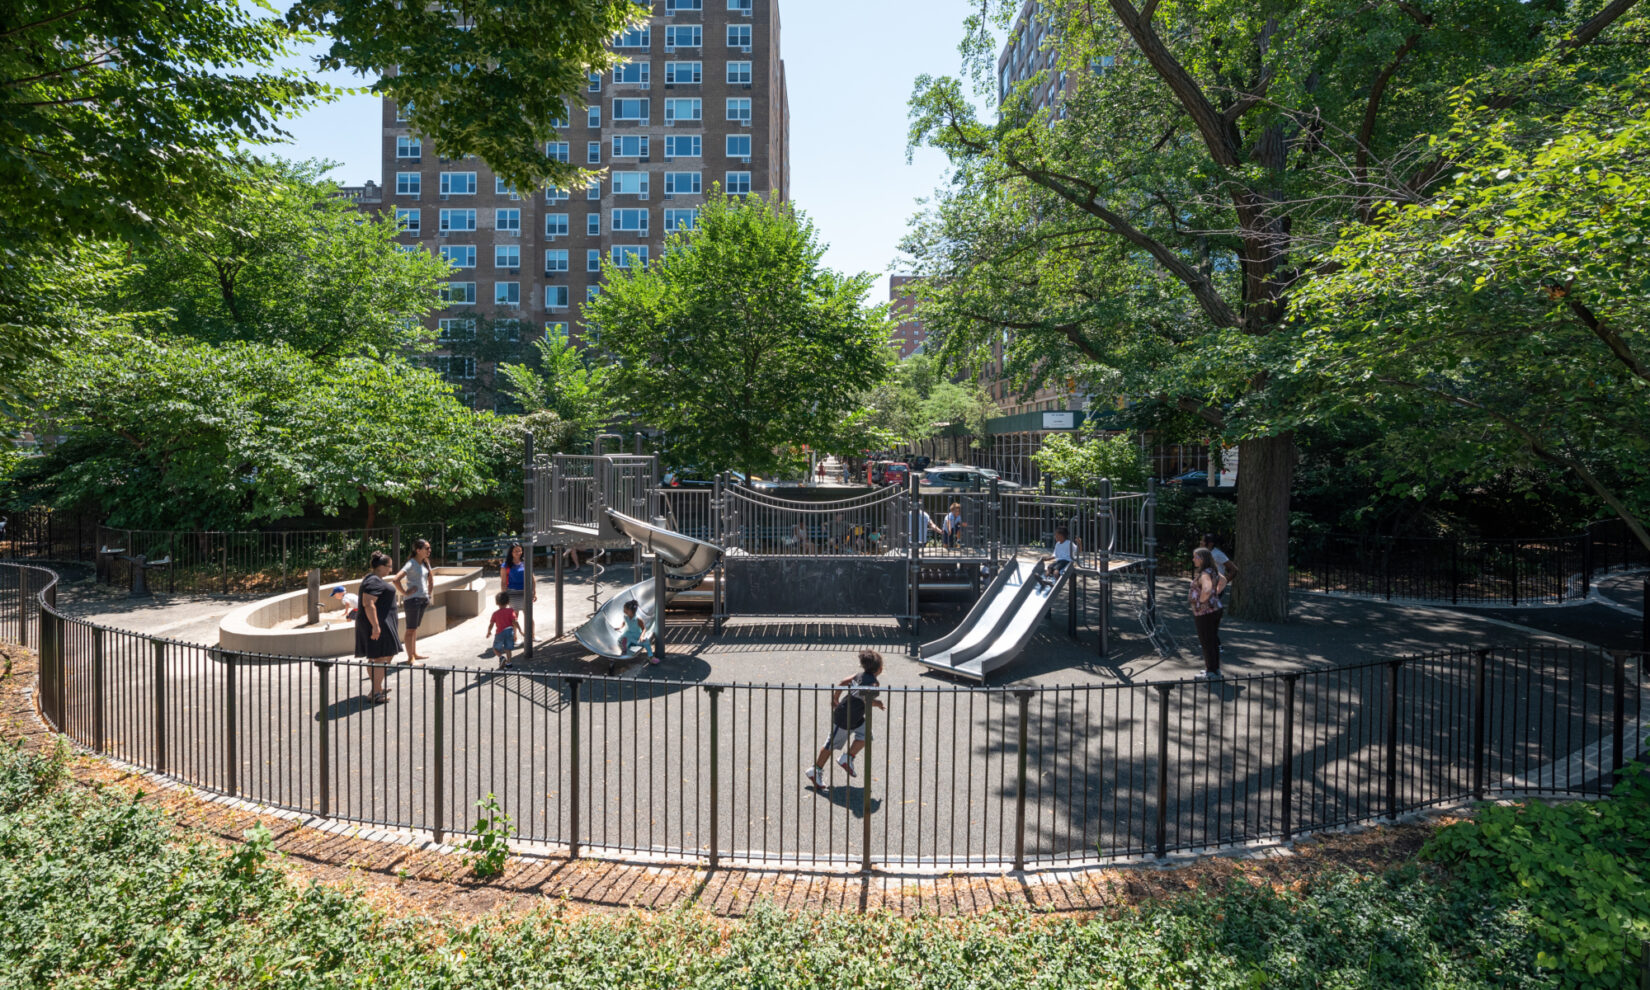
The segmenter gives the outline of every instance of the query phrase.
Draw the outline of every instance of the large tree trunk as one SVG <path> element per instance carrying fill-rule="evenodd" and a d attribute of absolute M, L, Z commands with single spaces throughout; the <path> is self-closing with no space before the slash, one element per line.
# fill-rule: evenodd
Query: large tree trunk
<path fill-rule="evenodd" d="M 1243 440 L 1240 447 L 1240 473 L 1235 546 L 1232 557 L 1240 570 L 1234 586 L 1231 613 L 1236 617 L 1266 622 L 1285 622 L 1288 611 L 1288 551 L 1290 495 L 1296 452 L 1292 432 L 1271 437 Z"/>

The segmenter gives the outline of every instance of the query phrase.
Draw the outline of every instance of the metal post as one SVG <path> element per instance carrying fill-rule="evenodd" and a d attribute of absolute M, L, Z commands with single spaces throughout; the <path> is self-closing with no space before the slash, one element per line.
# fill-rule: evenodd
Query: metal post
<path fill-rule="evenodd" d="M 1513 578 L 1512 583 L 1512 605 L 1516 607 L 1519 603 L 1519 547 L 1517 543 L 1513 544 L 1512 563 Z"/>
<path fill-rule="evenodd" d="M 1619 775 L 1625 764 L 1624 755 L 1626 680 L 1626 652 L 1616 650 L 1613 654 L 1614 665 L 1613 672 L 1613 724 L 1614 732 L 1612 750 L 1612 772 Z"/>
<path fill-rule="evenodd" d="M 166 750 L 165 659 L 166 643 L 157 639 L 152 641 L 153 647 L 153 678 L 154 682 L 153 707 L 155 750 L 155 771 L 164 776 L 167 772 Z"/>
<path fill-rule="evenodd" d="M 1001 547 L 1001 521 L 1002 517 L 999 478 L 994 475 L 990 480 L 990 490 L 988 511 L 993 523 L 985 536 L 988 550 L 988 555 L 994 573 L 997 564 Z"/>
<path fill-rule="evenodd" d="M 1167 850 L 1168 750 L 1169 735 L 1168 722 L 1169 697 L 1173 689 L 1173 684 L 1158 684 L 1159 697 L 1158 714 L 1158 760 L 1155 853 L 1158 858 L 1165 858 Z"/>
<path fill-rule="evenodd" d="M 1483 800 L 1485 796 L 1485 750 L 1487 701 L 1486 694 L 1488 649 L 1479 649 L 1476 654 L 1474 700 L 1472 789 L 1475 800 Z"/>
<path fill-rule="evenodd" d="M 1014 871 L 1023 872 L 1025 868 L 1025 844 L 1026 808 L 1028 785 L 1028 737 L 1029 701 L 1034 692 L 1028 688 L 1015 691 L 1018 704 L 1018 728 L 1014 861 Z"/>
<path fill-rule="evenodd" d="M 289 559 L 287 541 L 287 533 L 283 530 L 280 535 L 281 541 L 282 577 L 282 589 L 286 588 L 289 577 Z"/>
<path fill-rule="evenodd" d="M 707 685 L 705 689 L 709 696 L 710 739 L 709 744 L 709 817 L 710 835 L 709 868 L 716 869 L 719 862 L 720 763 L 719 758 L 719 697 L 723 687 L 716 685 Z"/>
<path fill-rule="evenodd" d="M 662 660 L 665 654 L 665 640 L 664 633 L 666 617 L 666 575 L 662 559 L 653 554 L 651 564 L 655 610 L 654 657 Z"/>
<path fill-rule="evenodd" d="M 551 550 L 554 556 L 553 568 L 555 587 L 555 638 L 559 640 L 564 635 L 564 600 L 565 578 L 564 547 L 551 546 Z"/>
<path fill-rule="evenodd" d="M 569 837 L 569 859 L 578 859 L 580 851 L 580 756 L 581 752 L 580 737 L 580 689 L 583 678 L 570 676 L 567 680 L 569 694 L 570 732 Z"/>
<path fill-rule="evenodd" d="M 106 740 L 105 729 L 105 678 L 104 673 L 105 655 L 104 632 L 102 628 L 94 626 L 92 630 L 92 719 L 93 749 L 98 752 L 104 752 Z"/>
<path fill-rule="evenodd" d="M 1157 627 L 1156 606 L 1157 542 L 1155 530 L 1157 495 L 1157 479 L 1152 478 L 1147 481 L 1147 492 L 1144 508 L 1144 538 L 1146 578 L 1146 612 L 1150 626 L 1154 631 Z"/>
<path fill-rule="evenodd" d="M 222 594 L 229 595 L 228 546 L 228 533 L 225 534 L 224 542 L 220 548 L 220 564 L 222 588 Z M 175 562 L 173 568 L 175 571 Z"/>
<path fill-rule="evenodd" d="M 1284 842 L 1292 839 L 1292 822 L 1294 777 L 1294 724 L 1296 685 L 1299 673 L 1289 673 L 1284 676 L 1285 687 L 1283 740 L 1282 793 L 1282 835 Z"/>
<path fill-rule="evenodd" d="M 534 600 L 536 591 L 533 568 L 533 559 L 540 523 L 535 514 L 536 489 L 534 440 L 530 429 L 524 437 L 524 459 L 523 463 L 524 491 L 523 515 L 524 571 L 524 625 L 525 641 L 523 655 L 530 659 L 534 656 L 534 644 L 536 636 Z M 560 636 L 561 605 L 558 587 L 557 619 Z M 559 556 L 556 571 L 560 576 Z"/>
<path fill-rule="evenodd" d="M 920 633 L 920 600 L 919 591 L 921 560 L 921 549 L 927 539 L 927 530 L 923 526 L 923 504 L 921 500 L 919 474 L 911 471 L 908 475 L 908 497 L 911 503 L 910 522 L 908 582 L 908 608 L 911 616 L 909 629 L 914 637 Z"/>
<path fill-rule="evenodd" d="M 872 752 L 873 740 L 872 724 L 873 720 L 873 706 L 868 700 L 864 707 L 864 716 L 865 745 L 862 750 L 864 775 L 861 799 L 861 840 L 862 844 L 861 873 L 870 873 L 872 868 L 871 844 L 872 828 L 871 817 L 872 813 L 871 783 L 874 760 Z"/>
<path fill-rule="evenodd" d="M 316 661 L 315 666 L 318 677 L 319 712 L 317 718 L 319 776 L 319 810 L 322 817 L 330 817 L 331 787 L 329 708 L 328 680 L 330 671 L 333 665 L 331 661 Z"/>
<path fill-rule="evenodd" d="M 431 782 L 434 808 L 432 827 L 433 839 L 437 845 L 441 845 L 444 833 L 445 803 L 445 757 L 444 748 L 445 726 L 445 708 L 444 685 L 448 670 L 426 668 L 434 678 L 433 721 L 433 761 Z"/>
<path fill-rule="evenodd" d="M 1098 624 L 1097 656 L 1104 657 L 1109 654 L 1109 635 L 1111 588 L 1110 565 L 1111 552 L 1115 542 L 1115 524 L 1112 484 L 1110 478 L 1101 478 L 1100 483 L 1100 504 L 1098 600 L 1097 606 Z"/>
<path fill-rule="evenodd" d="M 226 793 L 231 796 L 238 794 L 239 774 L 237 654 L 219 652 L 220 661 L 223 665 L 225 718 L 224 723 L 224 737 L 227 768 Z"/>
<path fill-rule="evenodd" d="M 402 528 L 400 524 L 395 524 L 392 529 L 392 540 L 394 549 L 392 551 L 392 559 L 397 562 L 397 567 L 402 561 L 403 546 L 402 537 Z"/>
<path fill-rule="evenodd" d="M 534 567 L 534 559 L 536 548 L 535 534 L 524 534 L 524 554 L 523 558 L 524 574 L 523 586 L 524 596 L 523 604 L 524 618 L 523 630 L 525 635 L 524 656 L 530 659 L 534 657 L 534 645 L 536 637 L 535 614 L 536 582 Z"/>
<path fill-rule="evenodd" d="M 1398 702 L 1400 670 L 1403 660 L 1392 660 L 1388 666 L 1388 683 L 1386 721 L 1386 782 L 1387 818 L 1394 821 L 1398 816 L 1397 757 L 1398 743 Z"/>
<path fill-rule="evenodd" d="M 320 582 L 321 572 L 319 568 L 313 568 L 308 571 L 307 582 L 307 624 L 312 625 L 318 624 L 319 620 Z"/>

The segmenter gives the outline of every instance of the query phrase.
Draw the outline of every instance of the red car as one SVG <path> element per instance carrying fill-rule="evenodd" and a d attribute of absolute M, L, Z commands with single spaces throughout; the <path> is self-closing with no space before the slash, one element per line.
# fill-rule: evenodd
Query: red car
<path fill-rule="evenodd" d="M 867 483 L 874 486 L 882 485 L 886 486 L 907 484 L 909 477 L 909 466 L 903 462 L 889 461 L 876 461 L 869 465 L 867 473 Z"/>

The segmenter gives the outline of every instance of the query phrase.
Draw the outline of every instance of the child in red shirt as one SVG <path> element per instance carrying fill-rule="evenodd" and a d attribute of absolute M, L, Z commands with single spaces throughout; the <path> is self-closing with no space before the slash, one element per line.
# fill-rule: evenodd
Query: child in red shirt
<path fill-rule="evenodd" d="M 509 668 L 511 664 L 511 655 L 517 644 L 517 640 L 520 630 L 517 612 L 509 606 L 510 597 L 506 591 L 500 591 L 495 597 L 495 603 L 499 606 L 490 617 L 487 632 L 493 635 L 492 650 L 499 658 L 499 669 Z"/>

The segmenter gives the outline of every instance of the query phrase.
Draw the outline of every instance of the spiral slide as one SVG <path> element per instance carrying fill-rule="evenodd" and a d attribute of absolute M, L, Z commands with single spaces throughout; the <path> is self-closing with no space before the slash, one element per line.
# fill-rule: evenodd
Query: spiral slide
<path fill-rule="evenodd" d="M 615 527 L 639 546 L 657 557 L 665 572 L 666 601 L 697 586 L 722 557 L 724 549 L 607 508 L 607 515 Z M 611 660 L 622 660 L 641 654 L 640 648 L 633 643 L 627 651 L 620 648 L 625 626 L 623 607 L 628 600 L 638 601 L 638 618 L 645 636 L 651 639 L 654 634 L 660 610 L 654 600 L 654 581 L 650 578 L 634 584 L 603 604 L 593 617 L 575 632 L 577 640 L 591 652 Z"/>

